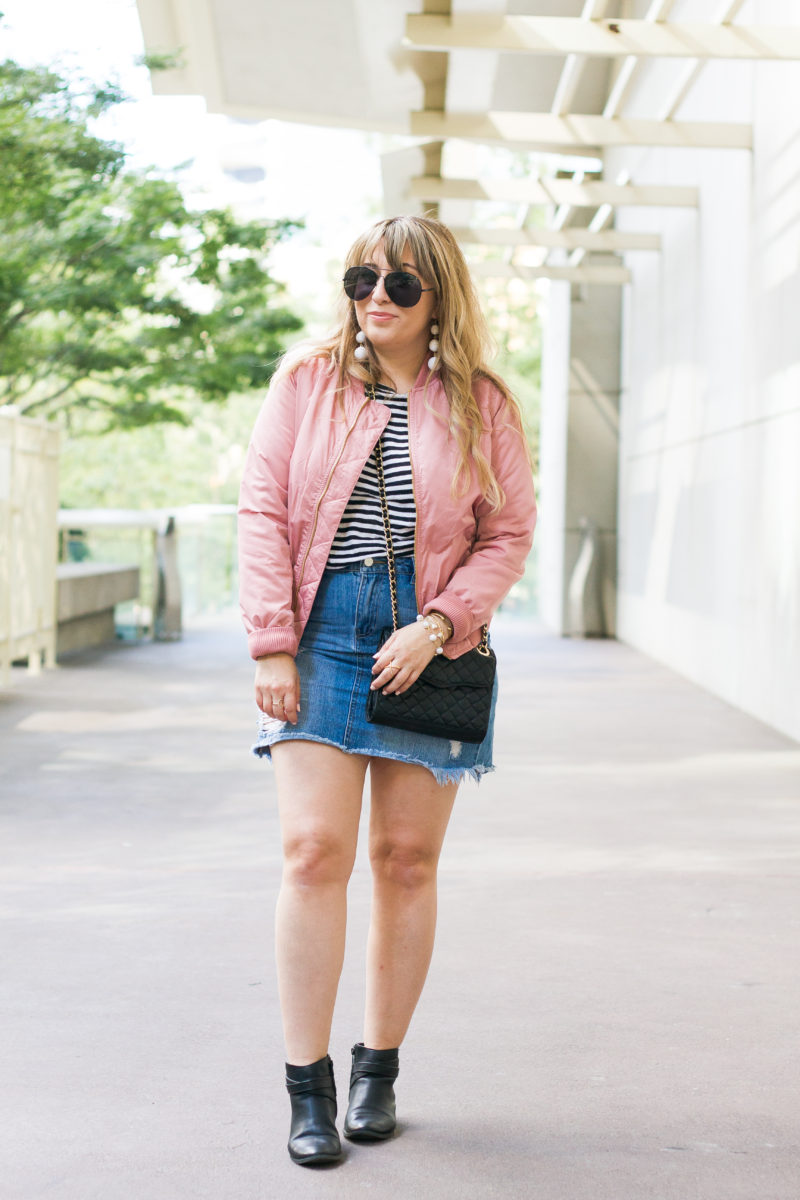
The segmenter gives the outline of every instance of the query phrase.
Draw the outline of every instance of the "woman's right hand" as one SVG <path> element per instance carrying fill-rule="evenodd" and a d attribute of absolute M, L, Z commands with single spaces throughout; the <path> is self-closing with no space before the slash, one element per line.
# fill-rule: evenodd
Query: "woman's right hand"
<path fill-rule="evenodd" d="M 287 653 L 281 652 L 263 656 L 256 660 L 255 687 L 256 704 L 265 714 L 278 720 L 296 724 L 300 710 L 300 683 L 297 668 L 293 657 Z"/>

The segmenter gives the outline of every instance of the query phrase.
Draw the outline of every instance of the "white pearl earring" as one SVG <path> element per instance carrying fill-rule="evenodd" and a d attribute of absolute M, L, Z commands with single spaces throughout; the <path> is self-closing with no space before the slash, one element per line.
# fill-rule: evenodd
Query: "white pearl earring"
<path fill-rule="evenodd" d="M 433 370 L 436 365 L 436 352 L 439 348 L 439 342 L 437 339 L 439 332 L 439 326 L 435 321 L 431 326 L 431 339 L 428 348 L 434 352 L 429 359 L 427 364 L 429 369 Z"/>
<path fill-rule="evenodd" d="M 368 351 L 363 344 L 366 340 L 366 336 L 362 330 L 359 330 L 356 336 L 356 340 L 359 344 L 354 351 L 354 356 L 357 360 L 362 361 L 368 358 Z"/>

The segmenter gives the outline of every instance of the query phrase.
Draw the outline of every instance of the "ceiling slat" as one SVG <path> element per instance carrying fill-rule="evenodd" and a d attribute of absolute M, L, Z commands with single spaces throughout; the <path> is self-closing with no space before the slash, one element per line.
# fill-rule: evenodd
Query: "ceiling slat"
<path fill-rule="evenodd" d="M 411 179 L 409 187 L 410 194 L 414 199 L 427 200 L 457 199 L 545 205 L 569 204 L 578 207 L 598 207 L 603 204 L 642 206 L 697 207 L 699 203 L 699 192 L 698 188 L 669 185 L 620 185 L 599 181 L 577 183 L 572 180 L 550 178 L 538 180 L 443 178 L 436 176 L 419 176 Z"/>
<path fill-rule="evenodd" d="M 417 49 L 444 50 L 467 49 L 552 55 L 668 57 L 767 60 L 800 60 L 800 28 L 793 26 L 671 22 L 625 19 L 584 19 L 573 17 L 473 15 L 436 16 L 409 14 L 406 19 L 406 40 Z"/>
<path fill-rule="evenodd" d="M 463 227 L 451 226 L 451 230 L 461 243 L 520 248 L 528 246 L 566 249 L 571 250 L 578 248 L 601 252 L 617 252 L 629 250 L 659 250 L 661 246 L 660 234 L 639 233 L 610 230 L 597 231 L 588 228 L 572 227 L 558 231 L 546 228 L 508 229 Z"/>
<path fill-rule="evenodd" d="M 661 146 L 750 149 L 752 145 L 751 125 L 732 122 L 664 121 L 622 117 L 607 118 L 593 114 L 570 114 L 562 117 L 549 113 L 507 112 L 490 112 L 483 114 L 452 114 L 435 111 L 411 113 L 411 134 L 428 138 L 458 138 L 526 147 L 558 148 L 570 153 L 581 147 L 585 153 L 606 146 Z"/>
<path fill-rule="evenodd" d="M 615 266 L 611 264 L 583 265 L 579 267 L 559 266 L 542 266 L 536 267 L 522 266 L 501 262 L 480 262 L 470 261 L 470 270 L 473 275 L 488 278 L 519 278 L 527 280 L 544 279 L 564 281 L 575 283 L 620 285 L 631 281 L 631 272 L 623 266 Z"/>

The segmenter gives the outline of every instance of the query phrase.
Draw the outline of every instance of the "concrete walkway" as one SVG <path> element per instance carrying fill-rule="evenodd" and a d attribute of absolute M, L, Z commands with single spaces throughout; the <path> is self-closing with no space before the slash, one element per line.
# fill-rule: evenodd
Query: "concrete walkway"
<path fill-rule="evenodd" d="M 377 1196 L 401 1200 L 585 1200 L 796 1200 L 800 1189 L 800 747 L 615 642 L 568 642 L 510 622 L 496 634 L 503 683 L 494 775 L 461 791 L 442 864 L 439 939 L 429 982 L 404 1049 L 399 1086 L 400 1136 L 385 1145 L 349 1146 L 342 1166 L 315 1172 L 294 1167 L 285 1154 L 288 1106 L 282 1084 L 282 1047 L 272 968 L 272 910 L 280 872 L 271 768 L 249 757 L 251 672 L 235 614 L 190 630 L 179 645 L 119 646 L 0 692 L 0 832 L 7 862 L 3 900 L 3 1039 L 2 1196 L 10 1200 L 243 1200 Z M 349 944 L 331 1050 L 345 1093 L 350 1043 L 359 1038 L 369 879 L 363 856 L 352 881 Z"/>

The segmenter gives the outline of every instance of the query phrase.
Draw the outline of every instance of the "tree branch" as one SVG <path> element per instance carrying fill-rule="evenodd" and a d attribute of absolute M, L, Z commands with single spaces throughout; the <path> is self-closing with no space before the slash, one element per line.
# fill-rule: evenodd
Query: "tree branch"
<path fill-rule="evenodd" d="M 40 397 L 33 400 L 26 404 L 22 403 L 20 406 L 22 412 L 26 413 L 30 413 L 49 405 L 53 403 L 79 383 L 88 381 L 89 376 L 83 372 L 78 372 L 55 391 L 44 397 Z"/>

